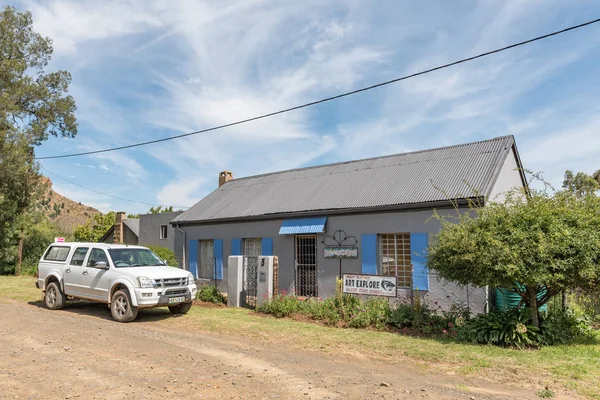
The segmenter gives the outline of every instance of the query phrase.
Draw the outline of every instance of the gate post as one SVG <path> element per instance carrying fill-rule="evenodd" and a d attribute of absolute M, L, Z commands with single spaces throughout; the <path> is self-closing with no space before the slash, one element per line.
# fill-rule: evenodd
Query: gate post
<path fill-rule="evenodd" d="M 260 306 L 272 298 L 273 294 L 273 283 L 274 261 L 277 258 L 273 256 L 259 256 L 258 273 L 257 289 L 256 302 L 256 306 Z"/>
<path fill-rule="evenodd" d="M 227 303 L 227 307 L 240 307 L 243 303 L 242 295 L 243 295 L 243 256 L 230 256 L 228 259 L 228 268 Z"/>
<path fill-rule="evenodd" d="M 273 296 L 277 296 L 279 294 L 278 285 L 278 277 L 279 271 L 278 256 L 274 256 L 273 259 Z"/>

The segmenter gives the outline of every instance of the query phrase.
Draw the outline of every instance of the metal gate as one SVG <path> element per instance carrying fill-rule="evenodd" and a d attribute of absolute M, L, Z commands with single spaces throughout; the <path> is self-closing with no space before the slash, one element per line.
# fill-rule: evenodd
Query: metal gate
<path fill-rule="evenodd" d="M 316 263 L 317 249 L 317 240 L 316 235 L 296 235 L 296 266 L 295 287 L 296 295 L 301 296 L 318 296 L 317 285 L 317 267 Z"/>
<path fill-rule="evenodd" d="M 258 264 L 258 257 L 250 257 L 246 256 L 244 259 L 243 277 L 244 287 L 244 292 L 242 298 L 244 302 L 243 306 L 247 307 L 256 308 L 257 286 Z"/>

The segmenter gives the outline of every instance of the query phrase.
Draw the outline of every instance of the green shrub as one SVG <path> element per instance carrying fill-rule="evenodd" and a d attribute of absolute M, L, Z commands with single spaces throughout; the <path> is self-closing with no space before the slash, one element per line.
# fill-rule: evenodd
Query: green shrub
<path fill-rule="evenodd" d="M 425 333 L 431 333 L 431 327 L 433 324 L 433 318 L 434 313 L 428 308 L 427 304 L 423 303 L 418 295 L 414 296 L 413 305 L 413 321 L 412 325 L 414 329 L 415 328 L 426 331 Z"/>
<path fill-rule="evenodd" d="M 217 304 L 224 304 L 226 301 L 225 297 L 221 293 L 216 286 L 205 286 L 198 291 L 197 298 L 202 301 Z"/>
<path fill-rule="evenodd" d="M 388 325 L 394 326 L 400 329 L 404 328 L 408 328 L 412 327 L 413 323 L 414 315 L 414 311 L 412 305 L 408 304 L 399 304 L 395 309 L 391 310 L 388 320 Z"/>
<path fill-rule="evenodd" d="M 450 312 L 441 315 L 437 314 L 432 310 L 416 296 L 412 305 L 405 304 L 401 304 L 391 311 L 388 320 L 389 324 L 398 328 L 412 328 L 428 334 L 441 334 L 452 333 L 456 324 L 455 322 L 458 318 L 459 314 L 464 312 L 457 306 L 453 306 Z M 459 313 L 453 310 L 460 309 Z"/>
<path fill-rule="evenodd" d="M 342 319 L 342 318 L 337 307 L 335 298 L 328 298 L 323 301 L 318 301 L 321 305 L 322 313 L 322 318 L 318 318 L 324 321 L 328 324 L 334 326 L 338 324 Z"/>
<path fill-rule="evenodd" d="M 352 295 L 344 294 L 325 299 L 311 298 L 303 301 L 293 296 L 277 295 L 257 308 L 258 312 L 270 314 L 280 318 L 289 316 L 296 313 L 305 315 L 314 320 L 321 321 L 329 325 L 336 325 L 342 321 L 346 327 L 359 328 L 373 327 L 379 329 L 386 328 L 390 315 L 390 311 L 387 299 L 373 298 L 363 301 Z"/>
<path fill-rule="evenodd" d="M 483 315 L 479 315 L 463 324 L 458 330 L 457 336 L 459 340 L 483 344 L 492 344 L 507 347 L 516 347 L 520 348 L 529 347 L 538 347 L 542 340 L 539 330 L 534 326 L 530 324 L 530 319 L 527 310 L 511 310 L 507 311 L 493 311 L 488 314 Z"/>
<path fill-rule="evenodd" d="M 268 301 L 257 307 L 257 311 L 260 312 L 273 315 L 278 318 L 287 317 L 300 310 L 302 302 L 295 296 L 288 296 L 280 294 L 274 296 Z"/>
<path fill-rule="evenodd" d="M 379 329 L 385 328 L 391 313 L 387 299 L 375 298 L 371 298 L 364 302 L 360 302 L 358 307 L 353 310 L 353 313 L 348 315 L 345 321 L 349 327 L 356 328 L 360 328 L 373 327 Z"/>
<path fill-rule="evenodd" d="M 560 307 L 550 307 L 548 312 L 543 315 L 541 331 L 542 340 L 543 344 L 548 345 L 567 344 L 579 339 L 588 340 L 594 336 L 594 331 L 592 327 L 592 320 L 587 314 L 578 312 L 570 308 L 564 309 Z"/>

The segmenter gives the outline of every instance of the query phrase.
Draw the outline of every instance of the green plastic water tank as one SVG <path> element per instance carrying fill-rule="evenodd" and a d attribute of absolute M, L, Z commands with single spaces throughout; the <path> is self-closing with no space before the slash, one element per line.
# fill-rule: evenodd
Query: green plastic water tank
<path fill-rule="evenodd" d="M 503 311 L 516 308 L 520 302 L 521 298 L 520 294 L 506 288 L 497 288 L 495 293 L 496 299 L 496 308 Z M 538 292 L 537 297 L 539 300 L 546 292 L 545 288 Z M 543 305 L 545 306 L 540 307 L 540 311 L 547 311 L 547 304 Z"/>

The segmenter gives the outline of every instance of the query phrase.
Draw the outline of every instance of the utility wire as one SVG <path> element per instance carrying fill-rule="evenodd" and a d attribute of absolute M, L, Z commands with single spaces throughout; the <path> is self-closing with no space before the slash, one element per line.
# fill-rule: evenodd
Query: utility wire
<path fill-rule="evenodd" d="M 83 186 L 72 181 L 53 172 L 44 167 L 40 167 L 44 170 L 52 175 L 61 179 L 71 184 L 89 191 L 105 196 L 117 199 L 122 201 L 146 205 L 154 207 L 154 206 L 167 207 L 163 205 L 149 203 L 133 200 L 123 198 L 109 194 L 93 189 Z M 177 207 L 173 206 L 174 209 L 186 209 L 190 207 Z"/>
<path fill-rule="evenodd" d="M 148 145 L 185 137 L 205 133 L 270 117 L 327 102 L 377 88 L 450 67 L 490 55 L 501 52 L 541 40 L 584 27 L 600 22 L 600 18 L 550 33 L 517 43 L 446 64 L 401 77 L 376 84 L 304 104 L 257 116 L 205 129 L 183 134 L 128 145 L 117 147 L 85 152 L 54 156 L 38 157 L 37 160 L 65 158 L 109 152 Z"/>

